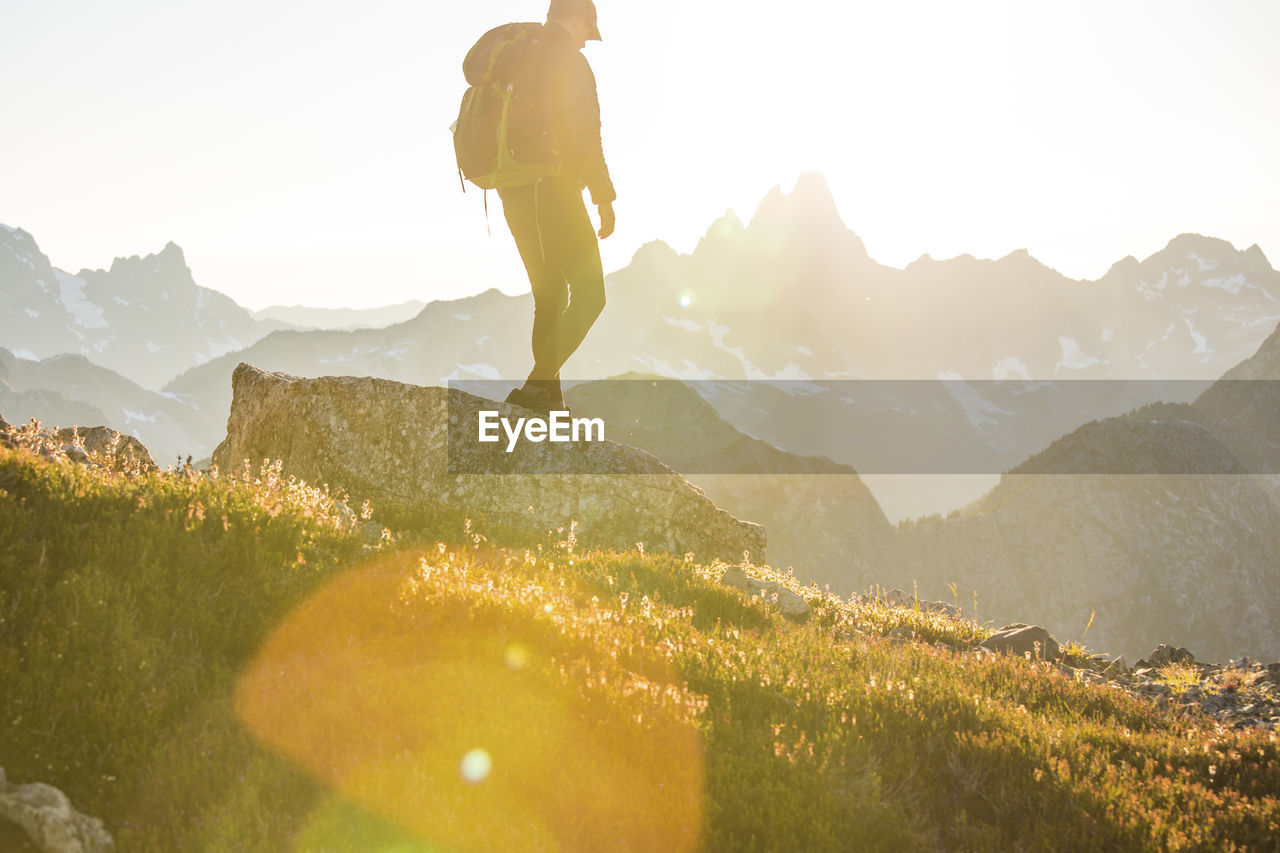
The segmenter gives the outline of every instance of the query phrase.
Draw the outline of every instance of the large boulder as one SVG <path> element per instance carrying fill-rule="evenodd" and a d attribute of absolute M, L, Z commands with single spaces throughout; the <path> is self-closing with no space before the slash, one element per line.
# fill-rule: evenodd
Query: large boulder
<path fill-rule="evenodd" d="M 20 826 L 38 850 L 48 853 L 104 853 L 114 850 L 114 841 L 99 819 L 82 814 L 74 808 L 65 794 L 56 788 L 42 783 L 15 785 L 7 783 L 4 771 L 0 767 L 0 821 L 8 821 Z"/>
<path fill-rule="evenodd" d="M 1061 647 L 1057 640 L 1043 627 L 1018 623 L 1002 627 L 981 643 L 982 647 L 998 653 L 1006 653 L 1018 656 L 1030 655 L 1039 660 L 1051 660 L 1061 657 Z"/>
<path fill-rule="evenodd" d="M 420 504 L 455 509 L 501 525 L 540 534 L 577 523 L 576 536 L 583 545 L 618 548 L 643 547 L 677 553 L 693 552 L 700 559 L 740 560 L 747 551 L 756 562 L 764 560 L 765 532 L 760 525 L 738 520 L 719 508 L 701 491 L 648 453 L 609 441 L 560 444 L 520 442 L 508 453 L 505 440 L 486 445 L 459 439 L 473 434 L 481 410 L 493 410 L 510 419 L 531 414 L 526 410 L 442 387 L 424 387 L 368 377 L 299 378 L 242 364 L 233 373 L 233 399 L 226 440 L 214 451 L 213 462 L 222 471 L 255 469 L 265 460 L 281 460 L 284 474 L 346 490 L 354 499 L 401 506 Z"/>
<path fill-rule="evenodd" d="M 135 437 L 121 433 L 105 426 L 63 428 L 56 431 L 53 436 L 66 446 L 82 448 L 91 460 L 95 460 L 104 467 L 116 470 L 136 470 L 142 472 L 157 471 L 158 467 L 147 448 Z"/>

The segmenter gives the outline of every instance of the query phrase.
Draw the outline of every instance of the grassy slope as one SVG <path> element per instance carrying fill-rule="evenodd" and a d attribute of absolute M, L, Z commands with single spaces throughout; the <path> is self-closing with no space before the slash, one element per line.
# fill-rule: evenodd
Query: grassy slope
<path fill-rule="evenodd" d="M 640 552 L 576 554 L 562 542 L 519 551 L 460 534 L 438 547 L 365 553 L 323 496 L 263 477 L 255 486 L 164 475 L 131 479 L 48 463 L 0 447 L 0 762 L 12 782 L 47 781 L 64 789 L 81 809 L 104 819 L 124 850 L 227 849 L 708 849 L 713 850 L 1270 848 L 1280 829 L 1280 747 L 1275 733 L 1218 731 L 1107 687 L 1076 683 L 1021 659 L 990 660 L 882 636 L 907 623 L 927 639 L 963 645 L 981 633 L 975 625 L 876 604 L 854 606 L 809 589 L 816 618 L 799 627 L 717 581 L 721 567 Z M 482 746 L 490 767 L 482 782 L 462 779 L 464 769 Z"/>

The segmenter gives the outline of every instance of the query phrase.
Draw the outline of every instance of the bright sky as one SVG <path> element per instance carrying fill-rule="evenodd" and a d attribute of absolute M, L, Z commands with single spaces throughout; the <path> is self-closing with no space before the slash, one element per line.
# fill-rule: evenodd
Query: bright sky
<path fill-rule="evenodd" d="M 803 170 L 826 174 L 844 219 L 880 262 L 901 267 L 921 255 L 998 257 L 1020 247 L 1072 277 L 1095 278 L 1127 253 L 1145 257 L 1185 230 L 1221 237 L 1243 248 L 1256 241 L 1280 265 L 1280 50 L 1280 4 L 1272 0 L 1084 0 L 1071 4 L 1036 0 L 902 0 L 874 3 L 648 0 L 598 0 L 603 43 L 586 47 L 600 86 L 606 152 L 619 193 L 617 234 L 603 243 L 606 271 L 623 267 L 639 245 L 656 238 L 689 252 L 713 220 L 732 208 L 746 221 L 771 185 L 789 189 Z M 492 193 L 488 238 L 480 192 L 460 193 L 449 132 L 463 89 L 460 60 L 482 31 L 509 20 L 542 20 L 545 0 L 467 2 L 220 0 L 0 0 L 0 79 L 5 83 L 0 136 L 0 222 L 29 230 L 55 265 L 71 270 L 107 266 L 114 256 L 155 252 L 172 239 L 184 248 L 197 280 L 255 308 L 274 303 L 363 307 L 412 299 L 454 298 L 495 286 L 511 294 L 528 285 Z"/>

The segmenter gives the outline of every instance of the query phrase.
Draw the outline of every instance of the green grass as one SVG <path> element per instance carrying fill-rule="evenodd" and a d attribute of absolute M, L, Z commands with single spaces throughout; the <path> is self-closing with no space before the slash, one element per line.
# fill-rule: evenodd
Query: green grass
<path fill-rule="evenodd" d="M 717 582 L 724 566 L 659 554 L 573 551 L 557 533 L 539 547 L 506 548 L 490 530 L 464 531 L 454 519 L 412 529 L 399 548 L 370 553 L 336 516 L 329 498 L 263 472 L 250 483 L 162 474 L 130 478 L 52 464 L 0 448 L 0 762 L 13 782 L 46 781 L 64 789 L 80 809 L 104 819 L 124 850 L 704 849 L 708 850 L 1273 849 L 1280 826 L 1280 740 L 1274 732 L 1233 732 L 1132 697 L 1115 687 L 1072 681 L 1044 664 L 958 652 L 987 633 L 973 623 L 873 601 L 852 605 L 759 566 L 748 569 L 799 590 L 816 609 L 810 622 L 795 626 L 764 604 Z M 492 774 L 478 782 L 460 778 L 459 760 L 478 746 L 492 757 Z M 906 624 L 920 641 L 895 642 L 884 635 Z"/>

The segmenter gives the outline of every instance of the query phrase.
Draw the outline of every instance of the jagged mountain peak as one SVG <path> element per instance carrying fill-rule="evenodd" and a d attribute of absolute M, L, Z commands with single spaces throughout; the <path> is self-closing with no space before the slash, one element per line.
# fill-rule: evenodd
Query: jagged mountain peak
<path fill-rule="evenodd" d="M 1014 268 L 1020 272 L 1029 273 L 1054 272 L 1052 270 L 1036 258 L 1025 248 L 1019 248 L 1010 252 L 996 261 L 996 265 Z"/>
<path fill-rule="evenodd" d="M 108 272 L 114 276 L 123 274 L 128 276 L 149 275 L 175 276 L 180 280 L 189 281 L 194 287 L 194 281 L 183 251 L 176 243 L 170 241 L 158 252 L 143 256 L 135 255 L 127 257 L 118 257 L 114 259 Z M 102 271 L 85 269 L 79 273 L 79 277 L 85 277 L 86 272 L 91 275 Z"/>
<path fill-rule="evenodd" d="M 734 211 L 728 209 L 725 214 L 711 225 L 700 240 L 694 251 L 695 255 L 711 251 L 720 246 L 732 246 L 740 243 L 746 232 L 746 228 Z"/>
<path fill-rule="evenodd" d="M 820 173 L 802 173 L 791 193 L 784 193 L 780 186 L 773 187 L 759 205 L 746 230 L 748 239 L 759 246 L 772 247 L 793 246 L 806 253 L 818 250 L 839 252 L 843 262 L 858 264 L 867 262 L 869 258 L 863 241 L 843 222 L 826 179 Z"/>
<path fill-rule="evenodd" d="M 839 215 L 834 198 L 825 177 L 818 173 L 808 172 L 801 175 L 791 193 L 784 193 L 780 185 L 775 185 L 764 197 L 751 221 L 751 226 L 780 219 L 802 218 L 820 222 L 838 222 L 843 229 L 844 224 Z"/>
<path fill-rule="evenodd" d="M 1104 280 L 1115 276 L 1131 277 L 1138 274 L 1141 264 L 1135 256 L 1131 255 L 1126 255 L 1125 257 L 1114 263 L 1103 277 Z"/>
<path fill-rule="evenodd" d="M 640 246 L 632 256 L 631 264 L 641 264 L 655 262 L 661 263 L 676 259 L 679 253 L 663 240 L 652 240 Z"/>
<path fill-rule="evenodd" d="M 24 263 L 34 265 L 39 262 L 43 266 L 47 261 L 40 250 L 34 237 L 24 229 L 0 224 L 0 244 L 8 247 L 10 253 Z"/>
<path fill-rule="evenodd" d="M 1182 233 L 1171 239 L 1165 248 L 1146 259 L 1142 264 L 1180 265 L 1189 259 L 1199 258 L 1208 261 L 1221 261 L 1236 258 L 1240 253 L 1230 241 L 1193 233 Z"/>
<path fill-rule="evenodd" d="M 1273 272 L 1274 269 L 1263 251 L 1258 244 L 1254 243 L 1243 252 L 1243 256 L 1247 264 L 1252 271 L 1261 272 Z"/>

